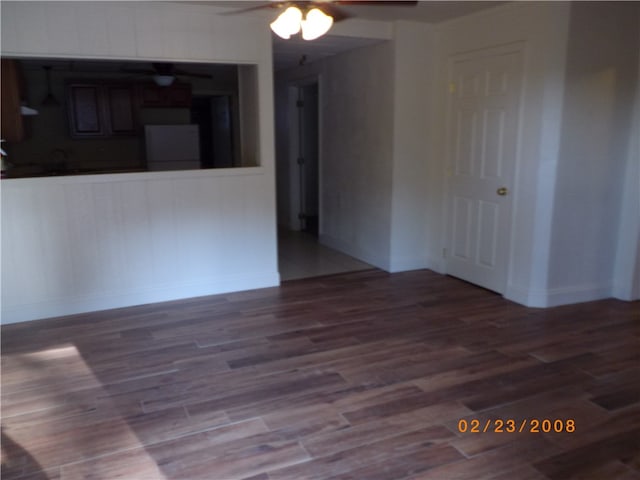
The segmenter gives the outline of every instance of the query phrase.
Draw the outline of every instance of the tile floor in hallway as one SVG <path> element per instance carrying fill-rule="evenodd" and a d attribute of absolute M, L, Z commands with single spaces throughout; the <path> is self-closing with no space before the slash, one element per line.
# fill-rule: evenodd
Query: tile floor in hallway
<path fill-rule="evenodd" d="M 279 259 L 279 270 L 282 281 L 314 277 L 369 269 L 374 268 L 373 266 L 347 255 L 320 244 L 315 236 L 304 232 L 287 230 L 279 230 L 278 235 Z"/>

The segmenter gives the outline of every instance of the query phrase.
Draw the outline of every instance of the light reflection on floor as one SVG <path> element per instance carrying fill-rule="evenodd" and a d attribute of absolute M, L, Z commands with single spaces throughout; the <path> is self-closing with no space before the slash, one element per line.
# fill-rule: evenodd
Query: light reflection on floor
<path fill-rule="evenodd" d="M 139 478 L 165 479 L 165 477 L 133 430 L 114 405 L 106 399 L 107 393 L 74 345 L 62 345 L 41 351 L 3 356 L 2 401 L 2 461 L 3 476 L 16 477 L 45 470 L 38 478 L 63 479 L 88 478 L 131 478 L 132 474 Z M 118 455 L 135 458 L 136 471 L 132 473 L 130 459 L 126 464 L 127 471 L 119 471 L 118 466 L 126 463 L 112 460 Z M 15 399 L 29 397 L 29 402 Z"/>

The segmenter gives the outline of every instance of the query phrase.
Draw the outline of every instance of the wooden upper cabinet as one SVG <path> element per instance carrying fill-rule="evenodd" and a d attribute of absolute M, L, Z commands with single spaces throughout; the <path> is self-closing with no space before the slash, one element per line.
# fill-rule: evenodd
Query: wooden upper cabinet
<path fill-rule="evenodd" d="M 137 134 L 134 110 L 133 89 L 127 85 L 96 83 L 71 83 L 67 85 L 68 99 L 68 107 L 71 136 L 80 138 L 131 135 Z"/>
<path fill-rule="evenodd" d="M 163 87 L 150 83 L 139 85 L 139 93 L 140 107 L 147 108 L 163 107 L 166 108 L 191 108 L 191 87 L 189 84 L 175 83 L 167 87 Z"/>
<path fill-rule="evenodd" d="M 0 67 L 0 85 L 1 93 L 0 104 L 1 116 L 0 120 L 1 132 L 0 131 L 1 138 L 10 143 L 23 141 L 25 137 L 25 131 L 23 119 L 21 112 L 21 79 L 18 64 L 14 59 L 2 59 Z"/>

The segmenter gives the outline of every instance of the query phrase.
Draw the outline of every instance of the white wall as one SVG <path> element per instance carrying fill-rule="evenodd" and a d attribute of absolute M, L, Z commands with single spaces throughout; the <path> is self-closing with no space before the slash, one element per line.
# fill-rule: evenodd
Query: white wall
<path fill-rule="evenodd" d="M 2 182 L 2 315 L 4 323 L 239 290 L 278 284 L 272 235 L 274 219 L 268 202 L 262 202 L 272 193 L 262 170 L 253 172 L 248 169 L 229 169 L 226 175 L 211 171 L 196 171 L 22 179 Z"/>
<path fill-rule="evenodd" d="M 383 269 L 389 270 L 390 226 L 392 183 L 393 126 L 393 49 L 389 41 L 330 58 L 326 62 L 322 77 L 321 110 L 323 129 L 323 147 L 321 161 L 322 190 L 321 195 L 321 240 L 325 243 Z"/>
<path fill-rule="evenodd" d="M 549 277 L 549 304 L 565 303 L 611 296 L 614 280 L 616 251 L 618 247 L 619 222 L 630 221 L 619 216 L 619 212 L 632 198 L 624 198 L 626 170 L 632 168 L 628 160 L 634 101 L 638 91 L 638 45 L 639 6 L 632 2 L 613 5 L 606 2 L 578 2 L 572 5 L 566 69 L 565 97 L 555 195 Z"/>
<path fill-rule="evenodd" d="M 2 54 L 7 56 L 78 57 L 257 64 L 258 106 L 257 110 L 259 167 L 216 171 L 165 172 L 96 176 L 2 180 L 2 319 L 4 323 L 122 306 L 278 284 L 275 218 L 272 69 L 270 32 L 264 19 L 248 15 L 221 18 L 214 7 L 187 4 L 74 2 L 2 2 Z"/>
<path fill-rule="evenodd" d="M 619 214 L 618 241 L 613 286 L 613 295 L 617 298 L 625 300 L 640 300 L 640 294 L 640 82 L 638 82 L 635 95 L 634 111 L 629 140 L 629 146 L 623 184 L 622 203 Z M 638 37 L 638 77 L 640 80 L 640 31 Z"/>
<path fill-rule="evenodd" d="M 394 26 L 394 59 L 393 160 L 390 261 L 389 268 L 391 272 L 431 267 L 437 262 L 427 257 L 429 240 L 427 233 L 434 212 L 430 210 L 429 192 L 425 185 L 432 172 L 429 171 L 435 139 L 429 120 L 436 103 L 434 96 L 435 37 L 434 28 L 428 25 L 414 22 L 396 22 Z"/>

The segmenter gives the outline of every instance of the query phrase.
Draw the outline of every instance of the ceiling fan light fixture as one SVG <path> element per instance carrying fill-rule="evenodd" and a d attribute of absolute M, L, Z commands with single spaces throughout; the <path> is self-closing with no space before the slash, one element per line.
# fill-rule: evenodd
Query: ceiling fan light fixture
<path fill-rule="evenodd" d="M 318 8 L 313 8 L 307 12 L 305 20 L 301 21 L 302 37 L 305 40 L 314 40 L 327 33 L 333 24 L 333 17 L 324 13 L 323 11 Z"/>
<path fill-rule="evenodd" d="M 172 75 L 153 75 L 153 79 L 156 84 L 157 85 L 163 87 L 170 86 L 176 78 Z"/>
<path fill-rule="evenodd" d="M 275 34 L 284 39 L 289 39 L 291 35 L 297 34 L 300 31 L 303 15 L 300 9 L 294 6 L 291 6 L 279 15 L 275 21 L 270 24 L 271 29 Z"/>

